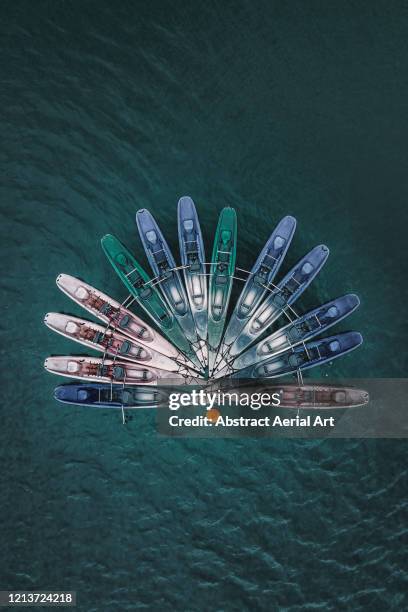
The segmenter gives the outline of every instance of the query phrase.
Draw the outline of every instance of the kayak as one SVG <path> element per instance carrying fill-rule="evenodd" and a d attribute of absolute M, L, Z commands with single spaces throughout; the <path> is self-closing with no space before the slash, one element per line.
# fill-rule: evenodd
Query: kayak
<path fill-rule="evenodd" d="M 48 313 L 44 319 L 44 323 L 52 330 L 66 337 L 84 345 L 112 356 L 138 363 L 146 363 L 150 366 L 173 372 L 178 372 L 187 376 L 198 375 L 185 366 L 147 346 L 136 342 L 109 328 L 73 316 L 56 313 Z"/>
<path fill-rule="evenodd" d="M 280 403 L 279 408 L 316 409 L 350 408 L 365 405 L 369 402 L 369 395 L 367 391 L 350 387 L 336 386 L 304 385 L 302 386 L 288 385 L 281 387 L 277 387 L 277 391 L 280 395 Z"/>
<path fill-rule="evenodd" d="M 265 360 L 258 364 L 251 365 L 232 374 L 229 378 L 239 378 L 243 379 L 260 378 L 273 378 L 301 371 L 324 364 L 353 350 L 362 344 L 363 340 L 361 334 L 357 332 L 346 332 L 337 335 L 302 344 L 283 353 Z"/>
<path fill-rule="evenodd" d="M 164 379 L 168 379 L 178 384 L 186 384 L 186 378 L 180 374 L 155 368 L 142 364 L 136 364 L 114 359 L 109 359 L 75 356 L 59 356 L 47 358 L 44 363 L 45 369 L 54 374 L 84 380 L 90 379 L 96 382 L 104 382 L 116 384 L 141 385 L 157 385 L 158 381 Z M 197 380 L 192 378 L 193 381 Z"/>
<path fill-rule="evenodd" d="M 300 385 L 296 383 L 282 385 L 276 384 L 262 384 L 254 381 L 248 385 L 231 386 L 225 387 L 225 393 L 231 397 L 231 406 L 242 406 L 242 399 L 251 396 L 259 398 L 263 397 L 271 399 L 279 396 L 279 406 L 275 402 L 271 404 L 258 404 L 257 410 L 261 409 L 276 410 L 289 408 L 302 409 L 319 409 L 348 408 L 366 405 L 369 401 L 369 393 L 365 390 L 336 384 L 332 385 L 317 383 Z"/>
<path fill-rule="evenodd" d="M 207 365 L 208 357 L 207 345 L 208 317 L 207 309 L 208 305 L 207 279 L 206 274 L 204 245 L 198 217 L 193 200 L 188 197 L 182 197 L 178 203 L 178 231 L 181 259 L 186 290 L 197 333 L 202 343 L 202 354 L 205 367 Z"/>
<path fill-rule="evenodd" d="M 235 210 L 227 206 L 221 212 L 216 231 L 212 255 L 210 270 L 209 293 L 208 322 L 209 376 L 211 376 L 224 328 L 232 286 L 235 267 L 237 243 L 237 222 Z"/>
<path fill-rule="evenodd" d="M 140 236 L 145 252 L 155 276 L 154 283 L 160 288 L 169 309 L 180 326 L 189 342 L 198 349 L 198 337 L 186 292 L 179 272 L 169 247 L 159 227 L 150 212 L 144 208 L 136 212 L 136 221 Z"/>
<path fill-rule="evenodd" d="M 138 317 L 112 298 L 77 278 L 61 273 L 56 280 L 57 286 L 70 298 L 90 313 L 108 325 L 112 330 L 116 330 L 130 338 L 147 346 L 152 347 L 160 353 L 180 363 L 194 365 L 181 352 L 155 330 Z"/>
<path fill-rule="evenodd" d="M 227 326 L 219 353 L 221 356 L 230 347 L 239 335 L 263 298 L 268 289 L 268 285 L 272 282 L 282 263 L 289 247 L 296 228 L 296 219 L 290 216 L 286 216 L 277 225 L 263 248 L 250 272 Z"/>
<path fill-rule="evenodd" d="M 224 367 L 225 363 L 242 352 L 246 347 L 254 342 L 275 320 L 279 318 L 286 309 L 294 303 L 310 284 L 325 263 L 329 254 L 329 249 L 322 244 L 314 248 L 299 261 L 284 277 L 271 292 L 269 296 L 264 300 L 246 324 L 240 335 L 231 346 L 220 367 Z"/>
<path fill-rule="evenodd" d="M 128 409 L 133 408 L 156 408 L 161 400 L 161 390 L 148 388 L 141 386 L 120 386 L 98 383 L 90 383 L 88 384 L 69 384 L 57 386 L 54 391 L 54 398 L 59 401 L 66 404 L 72 404 L 100 408 L 124 408 Z"/>
<path fill-rule="evenodd" d="M 263 361 L 268 358 L 279 354 L 322 333 L 352 313 L 360 304 L 359 298 L 354 294 L 349 294 L 333 300 L 310 311 L 278 330 L 236 357 L 232 362 L 217 372 L 216 377 L 221 377 L 249 366 Z"/>
<path fill-rule="evenodd" d="M 200 369 L 202 367 L 192 347 L 179 326 L 172 312 L 165 303 L 157 289 L 152 284 L 147 274 L 133 256 L 119 240 L 111 235 L 105 235 L 101 241 L 102 247 L 112 266 L 131 294 L 149 315 L 167 337 Z"/>

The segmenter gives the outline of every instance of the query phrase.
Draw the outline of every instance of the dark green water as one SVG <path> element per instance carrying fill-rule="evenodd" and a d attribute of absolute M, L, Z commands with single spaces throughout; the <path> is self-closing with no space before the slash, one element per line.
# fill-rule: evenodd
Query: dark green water
<path fill-rule="evenodd" d="M 52 335 L 41 322 L 46 311 L 81 313 L 54 285 L 60 271 L 79 276 L 121 300 L 126 294 L 102 254 L 98 238 L 111 231 L 142 256 L 134 222 L 135 210 L 146 206 L 157 216 L 172 246 L 176 246 L 176 202 L 187 193 L 196 201 L 209 251 L 219 209 L 228 204 L 238 209 L 240 266 L 248 269 L 280 216 L 291 213 L 298 218 L 298 229 L 284 270 L 316 243 L 325 242 L 332 251 L 325 269 L 301 302 L 304 306 L 355 290 L 363 305 L 343 327 L 359 329 L 366 339 L 363 348 L 335 364 L 335 372 L 346 376 L 405 377 L 408 166 L 408 11 L 406 2 L 225 2 L 221 3 L 41 2 L 3 1 L 0 6 L 1 39 L 1 288 L 2 292 L 1 341 L 2 367 L 0 589 L 77 589 L 79 610 L 400 610 L 407 609 L 403 513 L 407 490 L 406 445 L 403 441 L 168 440 L 156 436 L 154 413 L 138 413 L 128 427 L 122 427 L 118 414 L 60 407 L 51 398 L 57 379 L 42 370 L 45 356 L 76 351 L 67 340 Z"/>

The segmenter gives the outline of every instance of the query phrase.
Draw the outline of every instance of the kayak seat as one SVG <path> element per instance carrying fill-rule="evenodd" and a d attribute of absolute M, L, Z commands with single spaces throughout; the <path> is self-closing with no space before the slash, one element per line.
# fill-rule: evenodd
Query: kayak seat
<path fill-rule="evenodd" d="M 129 315 L 124 315 L 121 319 L 119 323 L 119 327 L 123 328 L 122 329 L 127 327 L 129 325 L 130 319 Z"/>
<path fill-rule="evenodd" d="M 272 300 L 273 304 L 277 309 L 281 309 L 285 307 L 286 303 L 286 300 L 282 292 L 281 292 L 274 294 Z"/>
<path fill-rule="evenodd" d="M 130 352 L 131 346 L 131 342 L 127 340 L 125 341 L 124 341 L 120 347 L 120 348 L 119 352 L 122 354 L 127 354 Z"/>
<path fill-rule="evenodd" d="M 123 252 L 121 252 L 116 255 L 116 262 L 122 267 L 126 267 L 124 266 L 128 265 L 128 260 L 126 256 Z"/>
<path fill-rule="evenodd" d="M 302 355 L 303 354 L 296 353 L 292 353 L 288 358 L 288 362 L 291 367 L 296 368 L 300 367 L 305 361 L 305 360 Z"/>
<path fill-rule="evenodd" d="M 123 379 L 125 376 L 125 371 L 123 367 L 117 365 L 113 367 L 113 378 L 119 380 Z"/>
<path fill-rule="evenodd" d="M 75 292 L 75 295 L 78 299 L 83 300 L 87 299 L 89 296 L 89 292 L 83 287 L 81 286 L 77 288 Z"/>
<path fill-rule="evenodd" d="M 305 262 L 302 267 L 301 270 L 301 274 L 305 275 L 306 276 L 310 275 L 313 270 L 314 270 L 314 266 L 309 262 Z"/>
<path fill-rule="evenodd" d="M 146 287 L 140 292 L 140 297 L 141 299 L 146 300 L 150 298 L 152 293 L 152 291 L 150 288 Z"/>
<path fill-rule="evenodd" d="M 340 347 L 340 343 L 337 339 L 329 343 L 329 348 L 330 352 L 335 353 L 336 353 L 339 351 Z"/>
<path fill-rule="evenodd" d="M 184 229 L 187 231 L 185 232 L 190 232 L 193 230 L 194 226 L 194 221 L 191 219 L 185 219 L 183 223 Z"/>
<path fill-rule="evenodd" d="M 68 322 L 67 323 L 65 329 L 66 332 L 70 334 L 75 334 L 78 330 L 79 329 L 77 324 L 75 322 L 71 321 L 70 321 Z"/>
<path fill-rule="evenodd" d="M 334 319 L 340 315 L 339 311 L 337 307 L 333 306 L 321 313 L 320 318 L 325 322 L 330 322 L 330 320 Z"/>
<path fill-rule="evenodd" d="M 157 235 L 155 231 L 153 230 L 148 230 L 145 235 L 148 242 L 149 242 L 152 244 L 156 244 L 157 242 Z"/>
<path fill-rule="evenodd" d="M 275 240 L 274 238 L 274 243 L 273 243 L 275 250 L 282 249 L 286 242 L 284 238 L 280 236 L 276 236 Z"/>

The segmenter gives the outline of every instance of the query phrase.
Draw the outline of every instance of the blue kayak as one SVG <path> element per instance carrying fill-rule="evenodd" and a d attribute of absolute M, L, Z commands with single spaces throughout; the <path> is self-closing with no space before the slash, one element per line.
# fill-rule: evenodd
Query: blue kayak
<path fill-rule="evenodd" d="M 139 386 L 120 386 L 105 384 L 90 383 L 88 384 L 66 384 L 57 386 L 54 391 L 54 398 L 59 401 L 68 404 L 73 404 L 98 408 L 150 408 L 157 407 L 161 393 L 159 390 Z"/>
<path fill-rule="evenodd" d="M 337 335 L 302 344 L 278 355 L 256 364 L 240 370 L 230 376 L 233 378 L 248 379 L 255 378 L 273 378 L 297 372 L 321 365 L 341 356 L 353 350 L 362 344 L 363 340 L 361 334 L 357 332 L 347 332 Z"/>
<path fill-rule="evenodd" d="M 189 197 L 181 197 L 178 203 L 178 231 L 181 261 L 183 266 L 183 273 L 191 311 L 194 320 L 197 333 L 201 342 L 205 365 L 207 361 L 207 345 L 206 347 L 208 328 L 208 296 L 204 245 L 198 217 L 193 200 Z"/>

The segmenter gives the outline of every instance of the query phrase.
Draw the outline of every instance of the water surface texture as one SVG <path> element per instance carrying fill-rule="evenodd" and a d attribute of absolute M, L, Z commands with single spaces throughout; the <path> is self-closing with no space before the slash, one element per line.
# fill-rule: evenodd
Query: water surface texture
<path fill-rule="evenodd" d="M 403 513 L 406 490 L 406 445 L 403 441 L 175 440 L 157 437 L 154 412 L 139 412 L 125 428 L 118 413 L 57 406 L 51 394 L 58 379 L 42 371 L 46 355 L 87 352 L 48 331 L 41 322 L 47 310 L 82 314 L 54 285 L 59 272 L 77 275 L 121 301 L 127 295 L 102 253 L 98 239 L 112 231 L 145 262 L 134 221 L 135 210 L 146 207 L 156 215 L 172 248 L 177 246 L 176 206 L 179 196 L 192 195 L 200 214 L 208 253 L 220 208 L 229 204 L 238 210 L 238 265 L 248 270 L 278 220 L 287 213 L 298 218 L 298 228 L 282 272 L 314 245 L 325 241 L 332 253 L 322 273 L 298 305 L 300 310 L 350 291 L 359 293 L 362 308 L 337 329 L 359 329 L 366 339 L 363 348 L 319 372 L 364 377 L 403 377 L 406 372 L 407 237 L 408 165 L 408 12 L 406 2 L 192 2 L 29 2 L 4 0 L 1 4 L 1 271 L 2 311 L 0 324 L 2 397 L 0 439 L 0 589 L 76 589 L 79 611 L 134 610 L 337 610 L 399 610 L 407 609 Z"/>

